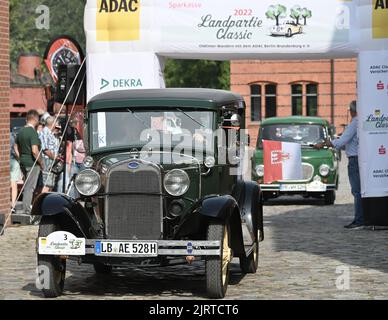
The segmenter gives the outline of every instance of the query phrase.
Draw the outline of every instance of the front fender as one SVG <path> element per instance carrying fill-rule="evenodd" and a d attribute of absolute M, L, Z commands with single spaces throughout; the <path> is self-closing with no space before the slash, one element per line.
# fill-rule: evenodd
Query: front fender
<path fill-rule="evenodd" d="M 73 199 L 61 193 L 46 193 L 40 195 L 34 202 L 31 214 L 37 216 L 55 216 L 56 221 L 62 230 L 73 233 L 76 237 L 92 238 L 92 233 L 93 233 L 91 221 L 89 214 L 80 204 Z"/>
<path fill-rule="evenodd" d="M 262 241 L 264 240 L 263 214 L 263 212 L 260 189 L 259 185 L 255 182 L 251 181 L 244 182 L 243 190 L 244 188 L 243 196 L 240 200 L 239 204 L 241 209 L 241 214 L 243 218 L 246 222 L 251 234 L 257 237 L 257 231 L 260 230 L 260 236 L 259 240 Z"/>
<path fill-rule="evenodd" d="M 227 195 L 222 196 L 214 196 L 206 198 L 202 201 L 200 212 L 200 214 L 207 217 L 219 219 L 224 220 L 228 219 L 238 206 L 237 202 L 233 196 Z"/>

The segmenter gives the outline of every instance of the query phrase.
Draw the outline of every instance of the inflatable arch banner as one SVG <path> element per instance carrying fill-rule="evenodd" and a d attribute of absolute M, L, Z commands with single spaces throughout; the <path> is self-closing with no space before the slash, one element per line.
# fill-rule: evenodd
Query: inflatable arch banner
<path fill-rule="evenodd" d="M 359 56 L 358 89 L 360 156 L 362 191 L 364 197 L 388 197 L 388 0 L 262 0 L 258 1 L 242 0 L 88 0 L 85 12 L 85 29 L 87 41 L 87 52 L 88 100 L 99 93 L 114 90 L 164 87 L 163 70 L 164 58 L 232 60 L 241 59 L 321 59 Z"/>

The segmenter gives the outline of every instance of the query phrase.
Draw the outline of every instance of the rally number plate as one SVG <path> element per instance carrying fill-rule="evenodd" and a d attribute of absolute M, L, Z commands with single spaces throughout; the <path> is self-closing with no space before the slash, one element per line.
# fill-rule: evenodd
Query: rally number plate
<path fill-rule="evenodd" d="M 119 256 L 142 257 L 156 257 L 158 254 L 158 243 L 154 241 L 107 241 L 97 241 L 95 244 L 95 254 L 99 256 Z"/>
<path fill-rule="evenodd" d="M 306 186 L 301 184 L 284 184 L 280 185 L 280 191 L 306 191 Z"/>

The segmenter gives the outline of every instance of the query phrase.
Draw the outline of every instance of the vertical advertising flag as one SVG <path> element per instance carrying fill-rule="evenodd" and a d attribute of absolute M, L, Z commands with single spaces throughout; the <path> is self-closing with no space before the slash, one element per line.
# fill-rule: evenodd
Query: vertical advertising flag
<path fill-rule="evenodd" d="M 358 106 L 359 130 L 359 156 L 361 176 L 361 190 L 363 198 L 376 197 L 388 197 L 388 52 L 382 51 L 365 51 L 360 53 L 359 60 Z"/>
<path fill-rule="evenodd" d="M 298 143 L 293 143 L 277 141 L 263 140 L 264 156 L 264 183 L 269 184 L 276 181 L 293 180 L 303 180 L 302 167 L 301 145 Z"/>

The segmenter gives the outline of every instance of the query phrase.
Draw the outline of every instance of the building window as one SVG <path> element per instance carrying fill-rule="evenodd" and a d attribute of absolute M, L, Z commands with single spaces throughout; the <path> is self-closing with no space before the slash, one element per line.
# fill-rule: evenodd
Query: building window
<path fill-rule="evenodd" d="M 318 88 L 317 84 L 307 84 L 306 87 L 306 104 L 307 116 L 317 116 L 318 114 Z"/>
<path fill-rule="evenodd" d="M 261 101 L 262 97 L 262 86 L 260 85 L 251 85 L 251 121 L 261 121 L 262 117 L 261 116 L 261 109 L 262 105 Z"/>
<path fill-rule="evenodd" d="M 292 98 L 292 115 L 296 116 L 301 115 L 303 115 L 303 88 L 301 84 L 295 84 L 291 86 Z"/>
<path fill-rule="evenodd" d="M 277 86 L 273 84 L 268 84 L 266 85 L 265 102 L 266 118 L 275 117 L 276 117 L 277 112 L 277 95 L 276 97 L 277 91 Z"/>
<path fill-rule="evenodd" d="M 265 117 L 267 118 L 272 117 L 276 117 L 277 113 L 277 84 L 255 84 L 251 86 L 251 121 L 261 121 L 263 116 L 262 111 L 265 112 Z"/>
<path fill-rule="evenodd" d="M 297 116 L 307 115 L 308 116 L 318 116 L 318 85 L 314 83 L 306 83 L 302 84 L 291 84 L 291 95 L 292 115 Z"/>

